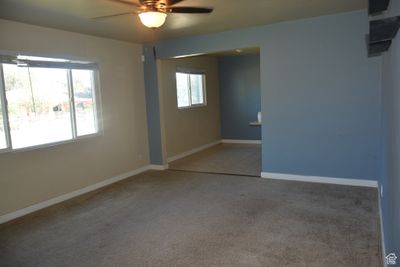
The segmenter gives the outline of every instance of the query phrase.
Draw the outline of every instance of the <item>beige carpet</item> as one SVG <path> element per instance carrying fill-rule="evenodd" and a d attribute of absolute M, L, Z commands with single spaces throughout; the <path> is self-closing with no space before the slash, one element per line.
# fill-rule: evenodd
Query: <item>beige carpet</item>
<path fill-rule="evenodd" d="M 311 266 L 320 267 L 329 266 L 348 266 L 355 267 L 382 266 L 376 189 L 272 180 L 249 177 L 168 171 L 145 173 L 108 187 L 36 213 L 10 223 L 0 226 L 0 267 L 23 266 L 71 266 L 75 267 L 86 266 L 200 266 L 247 266 Z"/>
<path fill-rule="evenodd" d="M 181 159 L 169 163 L 169 168 L 172 170 L 179 170 L 201 172 L 244 175 L 251 176 L 260 176 L 261 172 L 261 145 L 239 144 L 220 144 Z"/>

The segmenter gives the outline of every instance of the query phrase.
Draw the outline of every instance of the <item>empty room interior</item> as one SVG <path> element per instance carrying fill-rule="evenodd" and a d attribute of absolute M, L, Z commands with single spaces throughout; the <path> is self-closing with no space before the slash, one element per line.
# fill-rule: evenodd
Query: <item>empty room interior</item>
<path fill-rule="evenodd" d="M 400 0 L 297 0 L 240 1 L 184 0 L 74 0 L 68 1 L 0 0 L 0 174 L 0 266 L 273 266 L 400 266 L 400 101 Z"/>

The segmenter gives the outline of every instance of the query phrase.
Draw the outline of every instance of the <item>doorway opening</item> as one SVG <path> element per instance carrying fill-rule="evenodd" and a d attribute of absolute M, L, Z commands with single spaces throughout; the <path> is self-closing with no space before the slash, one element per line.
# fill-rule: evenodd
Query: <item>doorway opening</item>
<path fill-rule="evenodd" d="M 260 71 L 260 53 L 259 48 L 242 48 L 232 50 L 183 58 L 159 60 L 159 79 L 165 146 L 165 152 L 170 169 L 175 170 L 253 176 L 259 177 L 261 173 L 261 100 Z"/>

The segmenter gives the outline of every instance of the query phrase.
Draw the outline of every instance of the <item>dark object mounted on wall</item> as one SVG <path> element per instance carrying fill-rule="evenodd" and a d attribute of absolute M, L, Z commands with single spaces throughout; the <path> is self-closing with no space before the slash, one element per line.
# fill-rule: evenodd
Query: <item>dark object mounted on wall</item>
<path fill-rule="evenodd" d="M 380 55 L 384 52 L 388 50 L 390 48 L 392 41 L 390 40 L 386 41 L 385 41 L 373 43 L 368 45 L 368 53 L 369 57 L 379 56 Z"/>
<path fill-rule="evenodd" d="M 387 10 L 390 0 L 369 0 L 369 13 L 370 15 L 374 15 L 379 14 Z"/>
<path fill-rule="evenodd" d="M 379 42 L 381 41 L 392 40 L 396 35 L 400 26 L 400 16 L 396 17 L 388 18 L 385 19 L 377 20 L 370 21 L 370 33 L 369 37 L 370 43 Z"/>
<path fill-rule="evenodd" d="M 370 21 L 370 31 L 368 39 L 368 48 L 369 56 L 376 56 L 388 50 L 390 47 L 392 39 L 394 39 L 400 27 L 400 16 L 389 18 L 383 19 Z"/>

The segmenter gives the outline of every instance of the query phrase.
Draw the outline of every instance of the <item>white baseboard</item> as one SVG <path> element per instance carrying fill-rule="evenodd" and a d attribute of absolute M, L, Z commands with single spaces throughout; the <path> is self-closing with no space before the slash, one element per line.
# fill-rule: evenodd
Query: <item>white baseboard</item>
<path fill-rule="evenodd" d="M 222 139 L 221 143 L 222 142 L 223 143 L 240 144 L 261 144 L 261 140 L 243 140 L 227 139 Z"/>
<path fill-rule="evenodd" d="M 98 189 L 117 182 L 149 170 L 160 170 L 166 166 L 159 165 L 148 165 L 111 178 L 100 182 L 62 195 L 39 203 L 30 206 L 10 213 L 5 214 L 0 216 L 0 224 L 4 223 L 31 213 L 48 207 L 78 196 Z"/>
<path fill-rule="evenodd" d="M 188 156 L 206 149 L 221 143 L 221 140 L 220 140 L 213 142 L 202 146 L 188 151 L 172 157 L 168 158 L 167 161 L 169 163 L 176 160 L 183 158 Z"/>
<path fill-rule="evenodd" d="M 386 256 L 386 249 L 385 244 L 383 219 L 382 215 L 381 200 L 381 188 L 382 187 L 378 186 L 378 204 L 380 224 L 381 237 L 382 251 L 383 266 L 386 267 L 387 265 L 385 258 Z"/>
<path fill-rule="evenodd" d="M 373 180 L 361 180 L 357 179 L 337 178 L 326 177 L 314 176 L 308 176 L 288 174 L 262 172 L 261 175 L 262 178 L 273 179 L 286 180 L 297 181 L 308 182 L 321 183 L 332 184 L 347 185 L 354 186 L 371 187 L 378 188 L 378 182 Z"/>
<path fill-rule="evenodd" d="M 158 171 L 167 170 L 169 167 L 169 165 L 167 164 L 163 165 L 150 165 L 148 166 L 148 170 L 160 170 Z"/>

